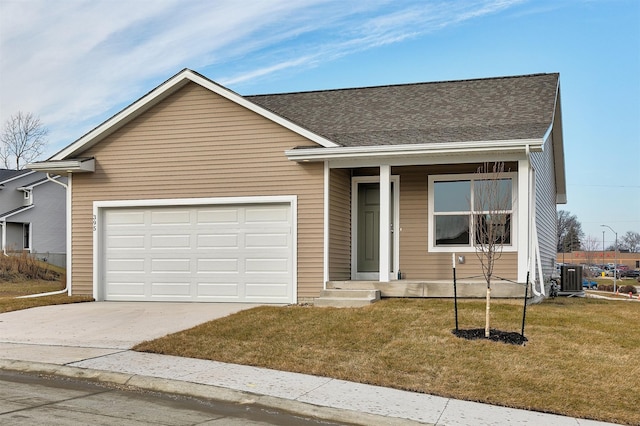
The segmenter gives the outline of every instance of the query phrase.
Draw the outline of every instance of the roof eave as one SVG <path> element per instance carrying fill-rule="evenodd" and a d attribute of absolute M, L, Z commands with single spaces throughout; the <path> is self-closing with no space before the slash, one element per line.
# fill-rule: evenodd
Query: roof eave
<path fill-rule="evenodd" d="M 0 216 L 0 222 L 5 222 L 8 218 L 28 210 L 32 209 L 34 206 L 32 203 L 31 205 L 25 206 L 22 207 L 8 213 L 5 213 L 4 216 Z"/>
<path fill-rule="evenodd" d="M 324 148 L 298 148 L 285 151 L 285 154 L 289 160 L 300 162 L 308 162 L 344 159 L 351 159 L 400 156 L 405 157 L 431 155 L 478 154 L 501 152 L 524 152 L 528 149 L 532 152 L 542 151 L 544 139 L 521 139 L 519 140 L 482 141 L 449 142 L 424 144 L 391 145 L 373 146 Z"/>
<path fill-rule="evenodd" d="M 32 170 L 47 173 L 56 173 L 62 175 L 66 175 L 70 173 L 89 173 L 95 171 L 95 158 L 83 158 L 81 159 L 51 160 L 27 164 L 27 167 Z"/>
<path fill-rule="evenodd" d="M 561 106 L 560 83 L 558 79 L 552 123 L 550 135 L 553 141 L 552 145 L 554 154 L 554 166 L 556 189 L 556 204 L 567 204 L 566 173 L 565 164 L 564 143 L 561 112 Z"/>

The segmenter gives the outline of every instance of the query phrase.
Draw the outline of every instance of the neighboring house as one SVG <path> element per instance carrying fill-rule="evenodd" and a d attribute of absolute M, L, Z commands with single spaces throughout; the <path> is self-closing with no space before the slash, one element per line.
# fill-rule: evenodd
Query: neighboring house
<path fill-rule="evenodd" d="M 469 277 L 482 275 L 473 245 L 475 213 L 468 206 L 476 171 L 483 162 L 504 161 L 508 170 L 507 185 L 511 192 L 509 240 L 495 272 L 498 276 L 523 284 L 529 272 L 538 294 L 540 277 L 552 274 L 556 252 L 556 204 L 566 202 L 559 74 L 547 74 L 244 97 L 190 70 L 182 71 L 49 159 L 29 167 L 70 177 L 72 270 L 68 276 L 73 294 L 91 294 L 98 300 L 133 300 L 226 301 L 288 303 L 316 298 L 329 282 L 338 281 L 378 287 L 384 295 L 435 296 L 452 293 L 452 257 L 456 254 L 459 282 L 484 294 L 485 285 Z M 522 294 L 524 286 L 507 283 L 520 291 L 497 290 L 494 295 Z"/>
<path fill-rule="evenodd" d="M 27 170 L 12 170 L 0 169 L 0 234 L 2 254 L 26 251 L 41 259 L 60 266 L 66 266 L 65 254 L 66 250 L 66 191 L 63 185 L 67 181 L 66 177 L 54 176 L 57 183 L 49 180 L 44 173 Z"/>

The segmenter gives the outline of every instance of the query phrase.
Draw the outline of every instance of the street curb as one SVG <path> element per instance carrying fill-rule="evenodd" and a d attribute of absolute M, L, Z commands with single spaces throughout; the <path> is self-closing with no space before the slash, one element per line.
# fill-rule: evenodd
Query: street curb
<path fill-rule="evenodd" d="M 226 402 L 242 404 L 254 404 L 274 408 L 296 414 L 326 420 L 365 426 L 387 426 L 435 425 L 407 419 L 382 416 L 343 409 L 319 406 L 313 404 L 282 398 L 257 394 L 221 387 L 176 380 L 76 367 L 45 363 L 5 359 L 0 359 L 0 370 L 27 373 L 46 374 L 131 387 L 143 390 L 159 392 L 204 399 L 212 399 Z"/>

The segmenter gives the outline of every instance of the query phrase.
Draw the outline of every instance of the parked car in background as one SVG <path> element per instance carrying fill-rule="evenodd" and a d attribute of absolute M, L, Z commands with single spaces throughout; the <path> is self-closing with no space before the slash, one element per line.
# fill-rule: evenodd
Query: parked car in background
<path fill-rule="evenodd" d="M 623 270 L 620 272 L 620 276 L 623 277 L 636 278 L 640 277 L 640 270 L 636 270 L 626 269 L 628 270 Z"/>
<path fill-rule="evenodd" d="M 589 273 L 590 271 L 591 276 L 597 277 L 602 275 L 603 269 L 597 266 L 589 266 L 588 269 Z"/>

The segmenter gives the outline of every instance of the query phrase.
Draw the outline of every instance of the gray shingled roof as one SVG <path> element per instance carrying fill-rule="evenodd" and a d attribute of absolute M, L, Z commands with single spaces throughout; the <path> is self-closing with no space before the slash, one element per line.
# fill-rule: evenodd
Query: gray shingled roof
<path fill-rule="evenodd" d="M 23 174 L 29 173 L 31 171 L 25 169 L 21 170 L 1 169 L 0 170 L 0 182 L 7 180 L 20 175 Z"/>
<path fill-rule="evenodd" d="M 411 84 L 280 94 L 244 96 L 249 100 L 342 146 L 366 146 L 471 141 L 538 139 L 543 137 L 552 122 L 559 78 L 558 73 L 482 79 Z"/>

